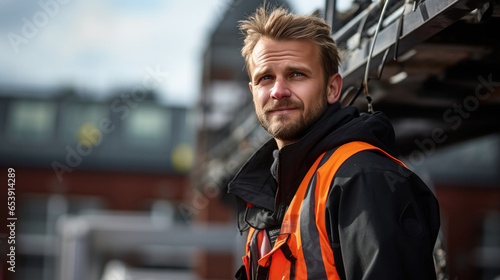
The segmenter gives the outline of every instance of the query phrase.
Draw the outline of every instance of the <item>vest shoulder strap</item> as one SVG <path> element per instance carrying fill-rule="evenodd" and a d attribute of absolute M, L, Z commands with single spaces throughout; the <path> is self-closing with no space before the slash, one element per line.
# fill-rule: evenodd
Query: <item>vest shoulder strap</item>
<path fill-rule="evenodd" d="M 330 167 L 333 169 L 332 175 L 334 175 L 340 166 L 349 158 L 353 155 L 359 152 L 367 150 L 376 150 L 382 153 L 397 163 L 405 167 L 407 166 L 402 162 L 391 155 L 385 151 L 375 146 L 365 142 L 359 141 L 352 141 L 354 142 L 349 142 L 339 147 L 334 153 L 334 161 L 329 161 L 329 163 L 334 165 Z"/>

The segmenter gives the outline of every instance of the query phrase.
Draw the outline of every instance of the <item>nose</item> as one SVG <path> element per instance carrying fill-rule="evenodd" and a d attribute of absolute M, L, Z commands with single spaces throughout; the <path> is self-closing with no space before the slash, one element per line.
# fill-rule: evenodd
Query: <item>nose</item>
<path fill-rule="evenodd" d="M 291 91 L 290 91 L 288 83 L 282 78 L 277 78 L 271 91 L 270 95 L 272 99 L 276 99 L 278 100 L 282 98 L 286 98 L 291 96 Z"/>

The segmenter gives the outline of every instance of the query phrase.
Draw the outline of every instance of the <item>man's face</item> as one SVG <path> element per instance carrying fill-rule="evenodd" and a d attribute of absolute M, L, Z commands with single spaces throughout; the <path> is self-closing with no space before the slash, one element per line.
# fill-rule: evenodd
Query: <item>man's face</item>
<path fill-rule="evenodd" d="M 295 141 L 302 137 L 305 130 L 317 121 L 327 108 L 327 104 L 331 104 L 337 101 L 342 85 L 342 80 L 339 74 L 332 76 L 326 84 L 325 82 L 318 49 L 310 40 L 290 40 L 278 41 L 262 37 L 256 45 L 249 61 L 250 65 L 251 80 L 249 87 L 252 92 L 257 116 L 263 128 L 276 139 L 279 148 Z"/>

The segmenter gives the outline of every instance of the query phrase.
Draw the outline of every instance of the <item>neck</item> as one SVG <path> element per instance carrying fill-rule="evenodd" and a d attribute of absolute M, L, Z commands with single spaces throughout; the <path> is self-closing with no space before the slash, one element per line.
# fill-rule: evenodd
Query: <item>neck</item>
<path fill-rule="evenodd" d="M 277 142 L 278 149 L 282 150 L 281 149 L 282 147 L 286 145 L 290 144 L 294 142 L 296 142 L 296 140 L 284 140 L 276 139 L 275 137 L 276 144 Z"/>

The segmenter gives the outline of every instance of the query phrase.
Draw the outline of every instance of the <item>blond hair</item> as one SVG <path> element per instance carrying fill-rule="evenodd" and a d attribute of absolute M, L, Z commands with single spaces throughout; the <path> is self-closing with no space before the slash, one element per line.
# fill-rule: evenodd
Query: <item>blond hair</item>
<path fill-rule="evenodd" d="M 246 62 L 246 69 L 250 78 L 251 76 L 249 65 L 250 58 L 255 46 L 262 37 L 266 37 L 276 40 L 297 40 L 304 39 L 312 41 L 318 47 L 323 71 L 325 76 L 325 83 L 333 75 L 337 73 L 340 59 L 337 47 L 331 35 L 331 28 L 322 18 L 318 17 L 316 13 L 311 15 L 297 15 L 290 13 L 284 7 L 273 8 L 269 12 L 269 8 L 264 5 L 257 9 L 255 13 L 246 19 L 239 22 L 239 27 L 245 36 L 244 45 L 241 52 Z"/>

